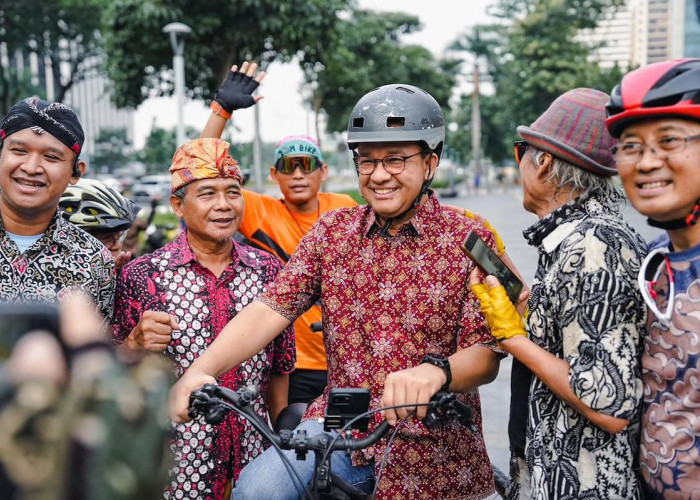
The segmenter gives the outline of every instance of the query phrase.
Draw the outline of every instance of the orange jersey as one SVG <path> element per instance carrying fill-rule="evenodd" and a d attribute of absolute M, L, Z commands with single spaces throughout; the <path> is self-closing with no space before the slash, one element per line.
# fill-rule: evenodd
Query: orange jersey
<path fill-rule="evenodd" d="M 238 231 L 257 246 L 272 253 L 286 263 L 302 238 L 310 229 L 317 220 L 319 215 L 335 209 L 358 205 L 349 195 L 330 193 L 318 193 L 320 206 L 318 213 L 306 214 L 292 214 L 287 208 L 282 200 L 255 193 L 247 190 L 243 190 L 245 205 L 244 218 Z M 327 366 L 322 332 L 312 332 L 310 324 L 322 321 L 321 307 L 315 305 L 294 322 L 297 358 L 295 369 L 326 370 Z"/>

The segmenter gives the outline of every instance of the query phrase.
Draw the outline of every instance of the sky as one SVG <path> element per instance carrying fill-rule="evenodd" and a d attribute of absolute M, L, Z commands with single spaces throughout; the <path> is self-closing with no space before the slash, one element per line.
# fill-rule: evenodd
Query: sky
<path fill-rule="evenodd" d="M 385 11 L 401 11 L 416 15 L 424 26 L 420 32 L 403 38 L 408 43 L 423 45 L 439 57 L 448 45 L 471 25 L 488 22 L 487 9 L 495 0 L 383 0 L 379 2 L 371 0 L 358 0 L 361 8 Z M 264 97 L 258 104 L 260 117 L 260 134 L 263 142 L 275 142 L 285 136 L 295 134 L 315 135 L 313 124 L 313 114 L 303 106 L 299 90 L 303 74 L 297 65 L 274 63 L 267 69 L 267 75 L 256 92 Z M 150 98 L 136 110 L 134 122 L 134 145 L 138 150 L 142 147 L 155 118 L 156 126 L 163 128 L 174 128 L 176 123 L 175 98 Z M 233 126 L 228 128 L 236 141 L 246 142 L 253 138 L 254 116 L 253 107 L 234 112 Z M 185 125 L 201 130 L 209 115 L 209 110 L 202 102 L 187 100 L 184 109 Z"/>

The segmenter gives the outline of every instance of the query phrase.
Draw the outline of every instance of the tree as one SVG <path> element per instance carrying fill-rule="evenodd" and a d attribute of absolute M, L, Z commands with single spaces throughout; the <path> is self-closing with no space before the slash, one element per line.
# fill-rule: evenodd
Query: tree
<path fill-rule="evenodd" d="M 185 70 L 186 92 L 191 98 L 209 99 L 226 76 L 231 65 L 246 60 L 254 60 L 266 63 L 276 59 L 285 60 L 312 47 L 325 44 L 339 12 L 349 7 L 354 0 L 297 0 L 293 2 L 281 2 L 277 0 L 242 0 L 223 2 L 216 0 L 200 0 L 196 2 L 185 0 L 115 0 L 111 4 L 106 17 L 109 28 L 106 32 L 105 47 L 108 54 L 107 70 L 113 85 L 115 103 L 120 107 L 135 107 L 149 96 L 171 95 L 175 84 L 169 71 L 172 65 L 172 51 L 169 40 L 162 31 L 163 26 L 173 21 L 183 22 L 194 30 L 185 43 Z"/>
<path fill-rule="evenodd" d="M 34 52 L 40 61 L 48 60 L 55 87 L 54 101 L 62 102 L 70 88 L 85 77 L 85 73 L 98 67 L 102 53 L 100 29 L 100 23 L 107 0 L 26 0 L 22 2 L 0 1 L 0 39 L 4 42 L 12 64 L 18 54 L 23 57 Z M 19 74 L 10 66 L 6 67 L 0 66 L 0 114 L 4 115 L 12 104 L 22 97 L 33 94 L 46 95 L 37 87 L 29 84 L 29 73 Z"/>
<path fill-rule="evenodd" d="M 318 123 L 321 112 L 325 112 L 328 132 L 341 132 L 347 129 L 347 118 L 354 104 L 368 91 L 382 85 L 392 83 L 409 83 L 420 87 L 431 93 L 446 109 L 454 85 L 457 65 L 454 61 L 436 61 L 430 52 L 423 47 L 400 44 L 400 36 L 420 29 L 419 20 L 414 16 L 402 13 L 379 13 L 372 11 L 356 10 L 351 17 L 338 19 L 331 39 L 328 44 L 306 52 L 301 62 L 305 77 L 305 89 L 309 96 L 308 101 L 316 116 L 317 136 L 321 136 Z"/>
<path fill-rule="evenodd" d="M 100 132 L 95 142 L 95 151 L 92 157 L 91 162 L 96 170 L 105 169 L 110 170 L 125 165 L 134 158 L 131 141 L 128 138 L 126 128 L 103 128 Z"/>
<path fill-rule="evenodd" d="M 621 77 L 620 68 L 603 69 L 591 56 L 594 48 L 576 39 L 581 30 L 594 28 L 606 9 L 617 8 L 621 0 L 499 0 L 491 14 L 503 21 L 496 24 L 479 26 L 458 39 L 453 48 L 468 52 L 484 61 L 495 90 L 495 100 L 482 99 L 483 130 L 491 130 L 485 144 L 486 154 L 497 162 L 512 152 L 512 141 L 518 138 L 516 131 L 517 125 L 530 125 L 560 94 L 577 87 L 589 87 L 608 92 Z M 462 116 L 456 118 L 463 128 L 467 127 Z M 467 142 L 461 145 L 466 150 Z"/>

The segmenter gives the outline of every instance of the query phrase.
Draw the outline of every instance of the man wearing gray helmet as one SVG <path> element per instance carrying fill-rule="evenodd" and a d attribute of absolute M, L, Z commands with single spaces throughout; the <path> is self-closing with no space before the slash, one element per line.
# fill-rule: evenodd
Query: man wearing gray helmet
<path fill-rule="evenodd" d="M 404 404 L 408 407 L 382 412 L 391 425 L 405 419 L 388 452 L 388 463 L 377 486 L 377 498 L 483 498 L 493 492 L 493 478 L 481 430 L 481 414 L 477 387 L 496 378 L 501 353 L 479 311 L 476 299 L 467 287 L 467 276 L 473 265 L 458 248 L 469 232 L 474 230 L 493 247 L 494 235 L 474 221 L 441 206 L 429 186 L 439 162 L 444 140 L 444 120 L 439 104 L 427 92 L 413 86 L 394 84 L 378 88 L 361 97 L 351 114 L 348 130 L 348 144 L 353 152 L 361 192 L 369 205 L 336 210 L 323 216 L 305 236 L 287 265 L 256 301 L 239 313 L 172 389 L 171 416 L 178 421 L 188 421 L 187 408 L 189 393 L 251 356 L 318 299 L 322 301 L 324 336 L 328 361 L 328 385 L 323 394 L 310 405 L 300 426 L 311 436 L 322 431 L 321 417 L 331 388 L 364 387 L 371 390 L 371 408 Z M 264 453 L 244 469 L 235 490 L 235 498 L 297 498 L 298 492 L 275 451 Z M 333 471 L 344 480 L 370 494 L 374 488 L 377 471 L 389 440 L 385 438 L 363 451 L 333 454 Z M 456 425 L 429 430 L 420 419 L 426 415 L 425 403 L 440 389 L 459 393 L 458 398 L 473 408 L 477 431 L 471 433 Z M 312 482 L 314 458 L 298 461 L 290 451 L 289 458 L 304 481 Z M 369 431 L 378 426 L 380 417 L 370 421 Z"/>

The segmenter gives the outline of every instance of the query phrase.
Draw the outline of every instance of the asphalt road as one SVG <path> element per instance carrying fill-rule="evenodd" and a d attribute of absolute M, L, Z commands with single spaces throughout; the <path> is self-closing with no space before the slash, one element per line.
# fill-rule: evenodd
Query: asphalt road
<path fill-rule="evenodd" d="M 528 283 L 532 282 L 537 262 L 537 251 L 525 242 L 521 232 L 537 221 L 536 217 L 522 209 L 522 192 L 520 186 L 513 186 L 506 188 L 495 188 L 490 191 L 470 192 L 462 189 L 456 198 L 440 198 L 443 203 L 459 206 L 481 214 L 495 227 L 504 241 L 508 253 Z M 509 458 L 507 428 L 509 412 L 511 363 L 513 358 L 508 357 L 502 361 L 498 377 L 494 382 L 480 389 L 484 422 L 484 433 L 491 461 L 507 474 Z M 647 225 L 644 219 L 628 203 L 623 209 L 623 214 L 638 231 L 649 241 L 661 232 Z"/>

